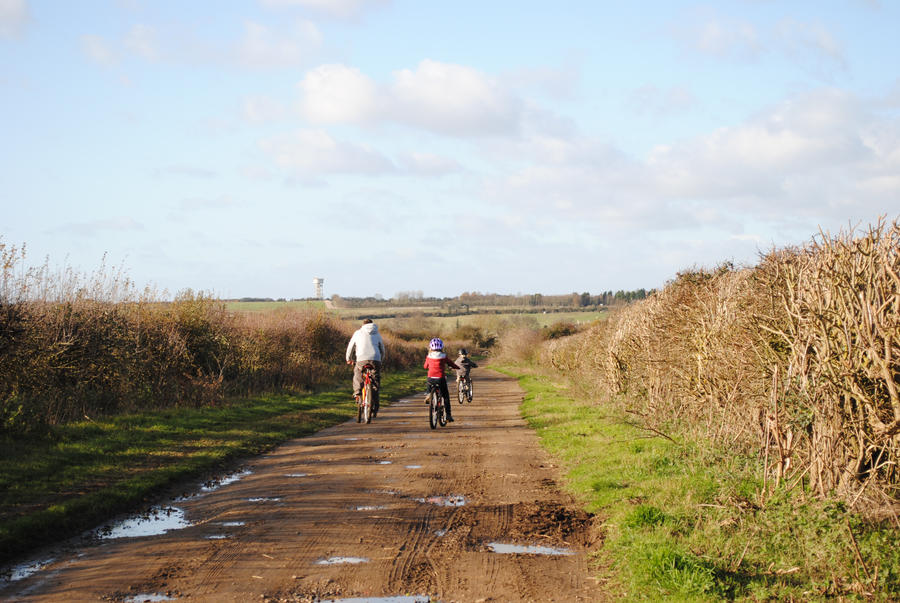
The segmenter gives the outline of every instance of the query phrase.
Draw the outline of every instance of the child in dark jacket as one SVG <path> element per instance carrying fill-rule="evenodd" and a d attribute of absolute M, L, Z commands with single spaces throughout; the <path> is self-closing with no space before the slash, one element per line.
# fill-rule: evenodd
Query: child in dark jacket
<path fill-rule="evenodd" d="M 459 349 L 459 355 L 455 362 L 463 369 L 457 371 L 456 376 L 457 383 L 462 379 L 469 379 L 471 368 L 477 368 L 478 365 L 468 357 L 468 351 L 464 348 Z"/>
<path fill-rule="evenodd" d="M 460 370 L 459 366 L 449 359 L 443 351 L 443 343 L 441 339 L 437 338 L 433 338 L 430 342 L 429 347 L 430 351 L 425 360 L 424 367 L 427 371 L 427 379 L 429 384 L 434 384 L 439 386 L 442 394 L 446 414 L 448 422 L 453 422 L 449 393 L 445 373 L 445 367 L 450 367 L 454 369 Z"/>

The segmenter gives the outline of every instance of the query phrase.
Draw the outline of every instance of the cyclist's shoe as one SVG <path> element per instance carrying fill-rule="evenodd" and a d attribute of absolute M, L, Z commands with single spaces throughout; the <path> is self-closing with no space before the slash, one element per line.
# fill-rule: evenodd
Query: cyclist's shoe
<path fill-rule="evenodd" d="M 426 405 L 431 403 L 432 398 L 433 395 L 430 391 L 426 396 L 424 401 Z"/>
<path fill-rule="evenodd" d="M 359 394 L 355 394 L 354 396 L 354 400 L 358 403 L 359 401 L 360 403 L 361 397 Z"/>
<path fill-rule="evenodd" d="M 454 422 L 454 420 L 452 416 L 448 416 L 447 419 L 448 422 Z"/>

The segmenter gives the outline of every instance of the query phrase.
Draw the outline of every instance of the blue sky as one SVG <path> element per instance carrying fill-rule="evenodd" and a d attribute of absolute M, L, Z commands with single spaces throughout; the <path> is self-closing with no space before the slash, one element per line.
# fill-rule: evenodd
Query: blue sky
<path fill-rule="evenodd" d="M 414 290 L 441 297 L 469 291 L 558 293 L 658 287 L 682 269 L 729 261 L 752 265 L 761 250 L 806 242 L 815 233 L 900 215 L 900 3 L 871 0 L 685 2 L 340 0 L 169 1 L 165 0 L 0 0 L 0 236 L 6 244 L 26 244 L 31 262 L 67 263 L 88 272 L 105 262 L 124 266 L 134 281 L 174 292 L 188 287 L 224 296 L 307 297 L 315 275 L 324 277 L 326 295 L 360 296 Z"/>

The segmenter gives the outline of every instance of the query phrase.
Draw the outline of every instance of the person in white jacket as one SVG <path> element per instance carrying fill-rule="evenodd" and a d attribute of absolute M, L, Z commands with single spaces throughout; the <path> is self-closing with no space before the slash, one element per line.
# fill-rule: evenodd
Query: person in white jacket
<path fill-rule="evenodd" d="M 354 364 L 352 359 L 355 349 L 355 361 L 353 381 L 354 398 L 358 401 L 361 395 L 362 383 L 362 367 L 371 362 L 375 369 L 375 383 L 373 405 L 373 416 L 377 413 L 379 406 L 379 397 L 381 370 L 385 352 L 383 341 L 377 326 L 372 320 L 367 318 L 363 322 L 362 326 L 353 334 L 348 344 L 346 352 L 346 364 Z"/>

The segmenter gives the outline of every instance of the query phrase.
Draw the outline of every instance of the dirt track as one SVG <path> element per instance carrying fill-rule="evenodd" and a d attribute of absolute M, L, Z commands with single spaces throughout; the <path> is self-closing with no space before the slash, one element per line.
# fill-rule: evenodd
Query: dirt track
<path fill-rule="evenodd" d="M 522 395 L 514 380 L 481 368 L 473 373 L 476 386 L 474 403 L 461 406 L 454 402 L 454 424 L 431 431 L 421 398 L 405 399 L 385 408 L 370 426 L 349 422 L 291 442 L 243 466 L 250 471 L 238 481 L 169 504 L 183 509 L 190 526 L 154 536 L 105 540 L 62 558 L 35 575 L 0 588 L 0 599 L 46 601 L 144 600 L 149 595 L 205 601 L 291 601 L 412 595 L 443 601 L 593 601 L 606 598 L 589 575 L 586 551 L 597 542 L 592 521 L 556 489 L 557 472 L 518 413 Z M 553 555 L 492 552 L 492 543 L 564 547 L 574 554 Z"/>

